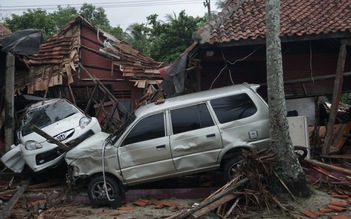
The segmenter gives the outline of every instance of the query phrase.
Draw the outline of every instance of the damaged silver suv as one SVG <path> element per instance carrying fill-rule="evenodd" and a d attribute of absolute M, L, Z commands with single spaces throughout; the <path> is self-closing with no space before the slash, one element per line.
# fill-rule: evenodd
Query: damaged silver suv
<path fill-rule="evenodd" d="M 88 185 L 88 195 L 93 206 L 101 204 L 118 204 L 120 194 L 126 186 L 144 183 L 189 174 L 213 170 L 221 170 L 226 179 L 230 180 L 232 176 L 231 171 L 238 161 L 242 149 L 251 149 L 257 147 L 267 147 L 269 143 L 269 131 L 268 108 L 266 102 L 256 93 L 258 85 L 244 83 L 240 85 L 236 85 L 189 94 L 167 99 L 163 103 L 157 104 L 153 103 L 138 108 L 128 119 L 118 131 L 110 135 L 103 132 L 97 134 L 87 139 L 66 154 L 65 159 L 70 168 L 71 183 L 77 183 L 87 179 Z"/>

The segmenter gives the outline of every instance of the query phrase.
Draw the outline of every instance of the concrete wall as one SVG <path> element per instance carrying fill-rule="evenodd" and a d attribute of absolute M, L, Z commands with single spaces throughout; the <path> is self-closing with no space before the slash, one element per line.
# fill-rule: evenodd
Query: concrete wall
<path fill-rule="evenodd" d="M 315 105 L 314 101 L 315 101 L 313 97 L 309 97 L 311 98 L 290 99 L 286 100 L 286 104 L 287 110 L 288 111 L 296 110 L 298 112 L 298 116 L 306 116 L 307 118 L 307 122 L 308 126 L 311 126 L 315 124 Z"/>

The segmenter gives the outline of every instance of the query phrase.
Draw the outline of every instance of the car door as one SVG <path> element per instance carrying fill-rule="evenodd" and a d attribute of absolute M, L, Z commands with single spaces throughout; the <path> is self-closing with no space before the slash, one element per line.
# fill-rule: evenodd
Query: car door
<path fill-rule="evenodd" d="M 173 133 L 170 137 L 171 146 L 174 163 L 177 171 L 180 172 L 189 172 L 218 166 L 218 157 L 222 148 L 221 137 L 218 129 L 211 116 L 206 103 L 202 103 L 195 105 L 189 106 L 171 110 L 170 111 L 172 131 Z"/>
<path fill-rule="evenodd" d="M 267 119 L 263 119 L 262 112 L 259 112 L 256 105 L 249 95 L 244 93 L 223 97 L 211 100 L 210 103 L 213 109 L 215 114 L 218 121 L 218 126 L 221 131 L 223 146 L 225 147 L 229 146 L 230 147 L 251 145 L 260 146 L 267 145 L 268 138 L 269 134 L 269 129 L 267 129 L 268 121 Z"/>
<path fill-rule="evenodd" d="M 143 118 L 137 122 L 124 138 L 118 149 L 119 159 L 122 175 L 125 180 L 128 184 L 140 182 L 161 178 L 175 173 L 175 168 L 172 159 L 169 142 L 169 138 L 166 134 L 164 115 L 164 113 L 160 113 Z"/>

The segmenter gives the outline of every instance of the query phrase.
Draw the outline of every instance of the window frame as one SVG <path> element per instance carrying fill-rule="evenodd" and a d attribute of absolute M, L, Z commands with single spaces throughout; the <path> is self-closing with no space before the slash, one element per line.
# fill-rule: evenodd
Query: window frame
<path fill-rule="evenodd" d="M 195 104 L 183 106 L 171 109 L 169 109 L 169 120 L 168 120 L 170 125 L 172 134 L 175 135 L 180 134 L 186 132 L 193 131 L 209 127 L 215 126 L 216 124 L 216 123 L 207 102 L 200 102 Z M 208 117 L 211 121 L 211 124 L 208 124 L 204 126 L 201 126 L 201 119 L 202 117 L 199 118 L 200 126 L 200 127 L 192 129 L 179 132 L 175 132 L 172 117 L 172 111 L 181 110 L 187 108 L 199 106 L 203 105 L 207 111 L 207 115 L 204 116 L 210 116 Z M 199 111 L 199 108 L 197 108 L 197 112 L 200 112 Z M 198 113 L 198 117 L 199 116 L 201 115 Z"/>
<path fill-rule="evenodd" d="M 145 116 L 137 120 L 124 136 L 120 144 L 121 147 L 132 144 L 137 143 L 144 141 L 147 141 L 159 138 L 162 138 L 167 136 L 167 131 L 166 118 L 165 116 L 166 114 L 163 110 L 162 112 L 158 112 L 150 115 Z M 164 136 L 155 138 L 153 137 L 148 139 L 144 139 L 139 141 L 135 141 L 131 143 L 126 144 L 125 142 L 128 137 L 130 134 L 136 127 L 142 121 L 148 118 L 150 118 L 154 116 L 160 115 L 160 114 L 162 115 L 163 123 Z"/>

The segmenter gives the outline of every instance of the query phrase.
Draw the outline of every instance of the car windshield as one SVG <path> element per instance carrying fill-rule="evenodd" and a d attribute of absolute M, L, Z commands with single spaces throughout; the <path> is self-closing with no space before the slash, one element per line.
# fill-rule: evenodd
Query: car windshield
<path fill-rule="evenodd" d="M 113 145 L 120 137 L 125 131 L 126 129 L 136 118 L 134 113 L 133 113 L 129 115 L 127 120 L 122 124 L 120 128 L 116 130 L 116 131 L 109 136 L 110 140 L 110 141 Z"/>
<path fill-rule="evenodd" d="M 43 128 L 56 122 L 75 114 L 79 112 L 79 110 L 77 109 L 71 104 L 64 100 L 60 100 L 51 104 L 44 105 L 27 112 L 26 113 L 22 124 L 21 131 L 23 136 L 29 134 L 34 131 L 30 128 L 33 124 L 39 128 Z"/>

